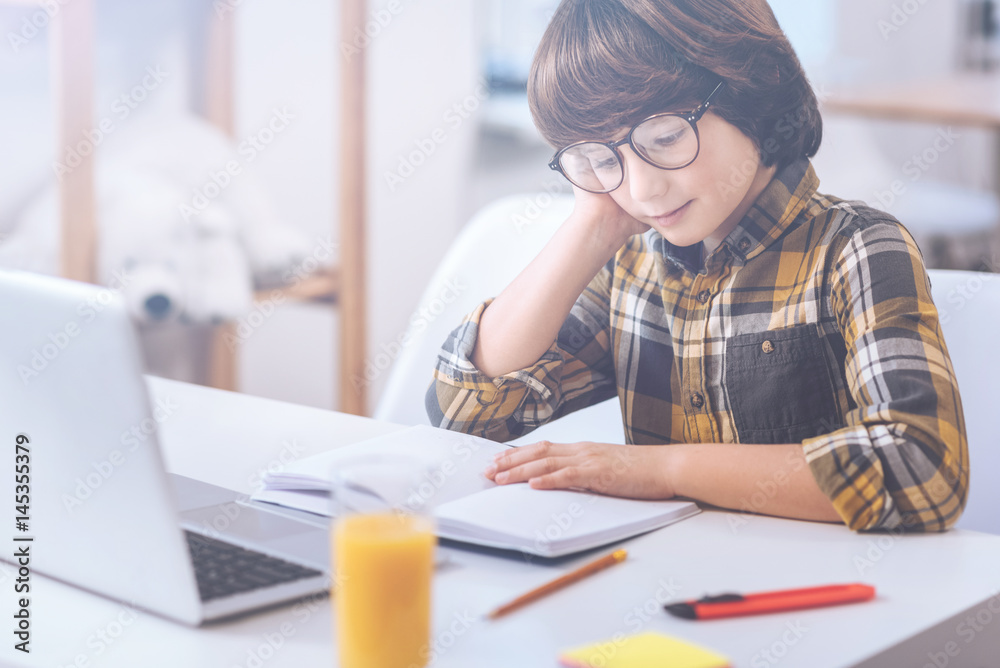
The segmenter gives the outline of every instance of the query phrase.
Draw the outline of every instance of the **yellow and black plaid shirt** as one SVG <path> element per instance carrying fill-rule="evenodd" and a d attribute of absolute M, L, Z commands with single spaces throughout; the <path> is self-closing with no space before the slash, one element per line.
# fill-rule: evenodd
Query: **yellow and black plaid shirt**
<path fill-rule="evenodd" d="M 955 374 L 944 342 L 921 254 L 908 231 L 890 215 L 861 204 L 817 193 L 818 180 L 809 161 L 804 158 L 781 169 L 737 227 L 701 265 L 701 244 L 677 248 L 652 229 L 631 239 L 595 277 L 576 302 L 552 345 L 533 366 L 490 379 L 471 363 L 480 315 L 493 299 L 481 303 L 449 336 L 440 352 L 425 402 L 432 424 L 501 441 L 518 437 L 553 419 L 618 394 L 628 444 L 715 443 L 801 443 L 814 478 L 851 529 L 946 529 L 959 518 L 967 497 L 969 464 L 964 422 Z"/>

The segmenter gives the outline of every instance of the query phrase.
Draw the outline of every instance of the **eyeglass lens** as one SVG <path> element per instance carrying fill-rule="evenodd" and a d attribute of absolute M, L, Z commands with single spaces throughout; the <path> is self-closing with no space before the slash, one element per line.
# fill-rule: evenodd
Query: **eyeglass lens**
<path fill-rule="evenodd" d="M 697 135 L 692 125 L 683 117 L 671 115 L 652 117 L 635 127 L 632 134 L 633 144 L 642 157 L 651 163 L 664 168 L 675 169 L 691 163 L 697 155 L 699 147 Z M 607 192 L 619 186 L 623 178 L 622 164 L 615 152 L 607 145 L 595 142 L 586 142 L 569 147 L 560 156 L 559 163 L 565 175 L 575 184 L 583 189 L 600 192 Z"/>

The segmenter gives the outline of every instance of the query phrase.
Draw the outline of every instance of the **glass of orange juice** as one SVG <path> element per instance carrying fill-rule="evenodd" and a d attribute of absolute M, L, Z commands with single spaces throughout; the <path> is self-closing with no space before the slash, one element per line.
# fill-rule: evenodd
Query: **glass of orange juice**
<path fill-rule="evenodd" d="M 413 492 L 420 485 L 422 470 L 420 462 L 404 458 L 389 459 L 375 457 L 340 463 L 331 474 L 332 559 L 335 635 L 340 668 L 420 668 L 426 665 L 430 652 L 431 585 L 436 541 L 433 522 Z"/>

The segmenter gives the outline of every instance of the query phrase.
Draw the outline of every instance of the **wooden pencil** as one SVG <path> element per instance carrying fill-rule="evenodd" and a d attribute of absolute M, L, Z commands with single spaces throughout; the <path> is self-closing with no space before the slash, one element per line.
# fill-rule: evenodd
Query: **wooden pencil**
<path fill-rule="evenodd" d="M 576 570 L 564 575 L 529 592 L 495 609 L 486 616 L 490 619 L 495 619 L 557 590 L 617 563 L 625 560 L 627 553 L 623 548 L 585 565 Z"/>

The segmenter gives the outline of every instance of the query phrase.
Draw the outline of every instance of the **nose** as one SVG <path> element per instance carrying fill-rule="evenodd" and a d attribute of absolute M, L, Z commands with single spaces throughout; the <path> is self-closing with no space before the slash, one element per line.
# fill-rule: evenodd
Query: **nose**
<path fill-rule="evenodd" d="M 670 176 L 668 171 L 659 169 L 641 159 L 629 146 L 625 145 L 620 148 L 623 162 L 624 176 L 622 187 L 627 187 L 633 201 L 640 202 L 655 201 L 668 192 Z"/>

